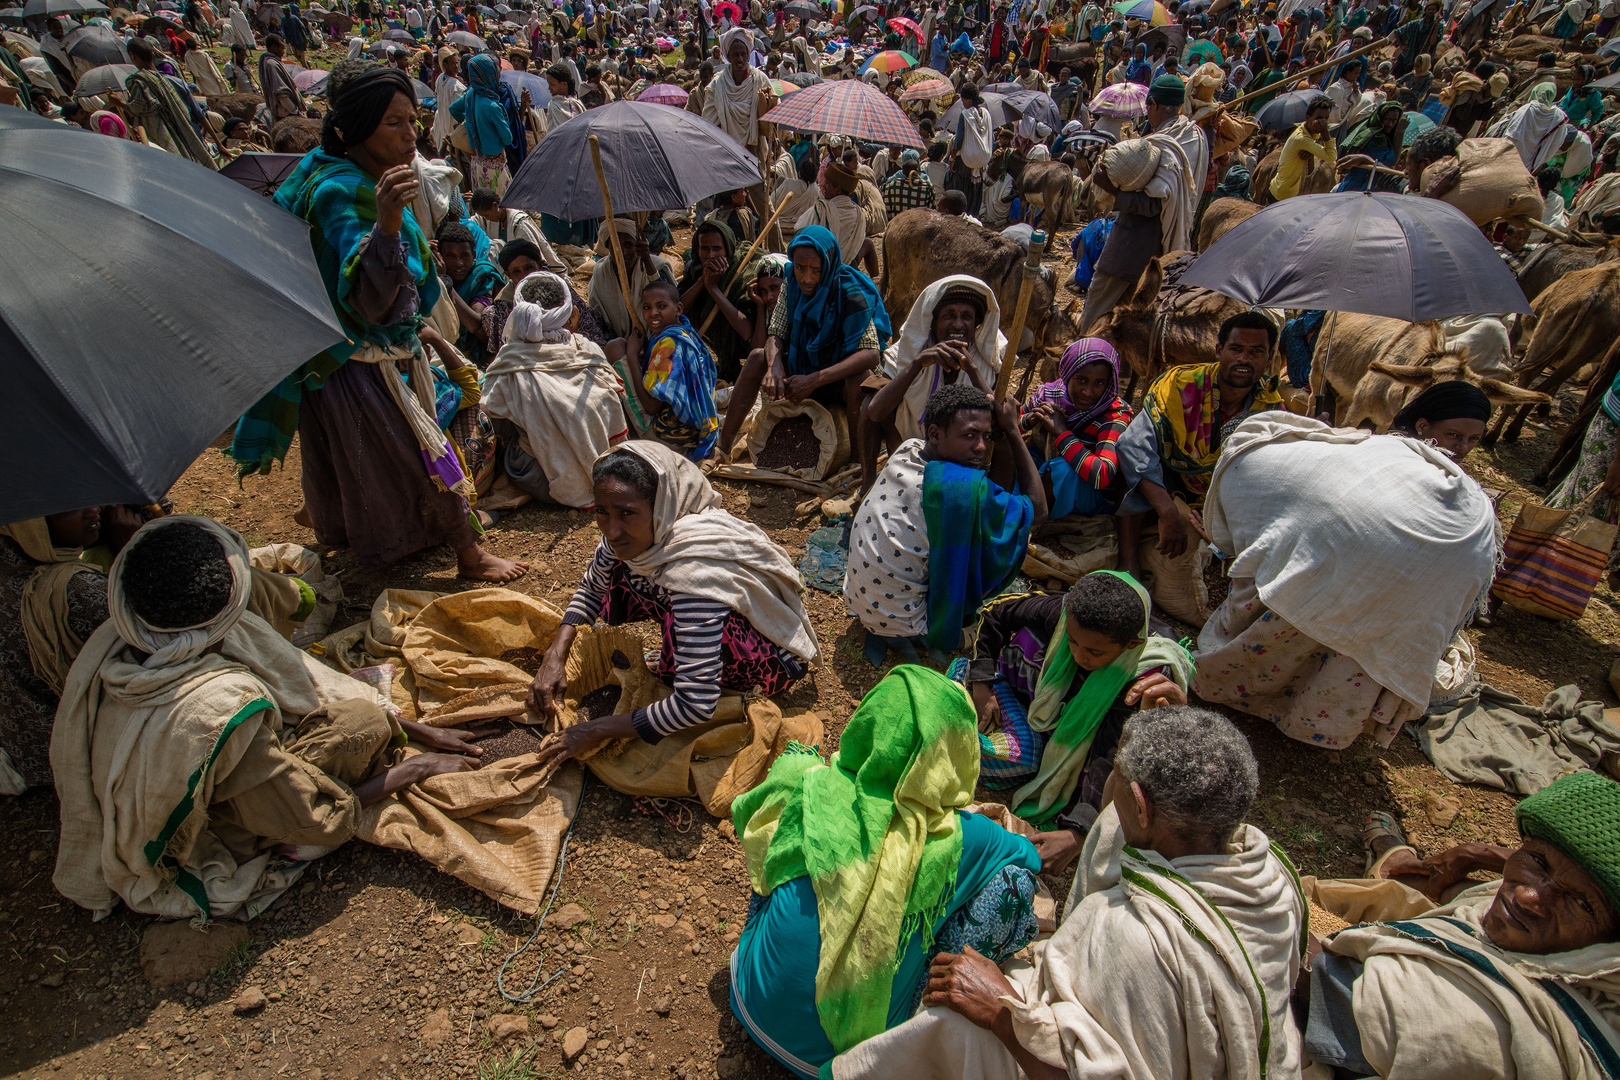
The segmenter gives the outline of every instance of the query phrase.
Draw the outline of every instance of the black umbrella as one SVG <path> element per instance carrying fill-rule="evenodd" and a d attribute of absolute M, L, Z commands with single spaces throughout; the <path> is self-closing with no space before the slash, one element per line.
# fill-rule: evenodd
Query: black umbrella
<path fill-rule="evenodd" d="M 827 13 L 811 0 L 792 0 L 784 7 L 785 14 L 805 20 L 820 20 L 827 18 Z"/>
<path fill-rule="evenodd" d="M 227 177 L 262 196 L 273 196 L 276 190 L 302 159 L 303 154 L 249 153 L 240 155 L 219 169 L 219 174 Z"/>
<path fill-rule="evenodd" d="M 783 76 L 782 81 L 794 84 L 802 88 L 818 84 L 824 81 L 821 76 L 808 72 L 794 72 Z"/>
<path fill-rule="evenodd" d="M 24 15 L 29 18 L 53 15 L 69 15 L 83 12 L 96 13 L 108 11 L 108 6 L 98 0 L 26 0 L 23 9 Z"/>
<path fill-rule="evenodd" d="M 411 34 L 406 30 L 394 29 L 388 29 L 382 36 L 384 40 L 402 42 L 414 44 L 415 40 Z"/>
<path fill-rule="evenodd" d="M 14 464 L 0 477 L 0 520 L 15 521 L 86 506 L 157 501 L 199 454 L 261 396 L 305 360 L 344 338 L 313 260 L 307 224 L 245 188 L 185 159 L 125 140 L 100 137 L 15 109 L 0 110 L 0 181 L 8 212 L 0 216 L 0 249 L 30 256 L 0 260 L 0 363 L 15 412 L 0 440 L 0 459 Z"/>
<path fill-rule="evenodd" d="M 1318 97 L 1327 97 L 1321 91 L 1313 89 L 1281 94 L 1261 108 L 1254 116 L 1261 130 L 1287 130 L 1304 121 L 1309 104 Z"/>
<path fill-rule="evenodd" d="M 125 64 L 130 63 L 126 45 L 112 30 L 101 26 L 84 26 L 70 32 L 63 40 L 66 53 L 95 66 L 110 64 Z"/>
<path fill-rule="evenodd" d="M 569 222 L 601 217 L 605 212 L 592 161 L 589 137 L 596 134 L 615 212 L 624 213 L 684 208 L 718 192 L 748 187 L 760 181 L 758 160 L 730 136 L 693 113 L 654 103 L 620 101 L 584 112 L 553 130 L 526 159 L 501 200 L 504 206 L 547 213 Z"/>

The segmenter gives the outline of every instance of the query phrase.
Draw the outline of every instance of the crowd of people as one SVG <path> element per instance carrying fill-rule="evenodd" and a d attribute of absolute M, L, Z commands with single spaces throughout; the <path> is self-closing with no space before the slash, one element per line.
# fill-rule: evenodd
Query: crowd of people
<path fill-rule="evenodd" d="M 1519 848 L 1470 845 L 1421 857 L 1388 817 L 1369 822 L 1362 880 L 1304 879 L 1251 814 L 1263 777 L 1245 734 L 1216 704 L 1325 750 L 1390 741 L 1428 711 L 1471 626 L 1486 626 L 1502 545 L 1493 498 L 1463 469 L 1494 408 L 1472 371 L 1409 393 L 1385 431 L 1338 427 L 1313 356 L 1323 312 L 1241 311 L 1212 324 L 1213 354 L 1165 356 L 1144 372 L 1113 329 L 1160 257 L 1193 249 L 1217 200 L 1260 206 L 1332 190 L 1480 202 L 1485 173 L 1538 195 L 1536 212 L 1478 221 L 1513 268 L 1533 240 L 1620 229 L 1607 73 L 1620 66 L 1619 3 L 1579 0 L 1094 3 L 1089 0 L 916 0 L 868 7 L 568 0 L 498 5 L 339 0 L 331 5 L 143 1 L 85 19 L 36 18 L 0 48 L 0 103 L 218 170 L 245 154 L 294 153 L 273 201 L 308 224 L 311 253 L 345 339 L 299 365 L 239 419 L 228 452 L 248 485 L 300 448 L 301 526 L 371 569 L 447 544 L 465 582 L 521 588 L 530 567 L 488 550 L 503 505 L 592 510 L 602 535 L 527 691 L 528 716 L 552 729 L 536 760 L 553 767 L 627 740 L 652 745 L 715 722 L 723 694 L 781 695 L 830 660 L 808 612 L 800 569 L 776 536 L 727 509 L 713 482 L 743 456 L 759 409 L 782 401 L 843 423 L 860 478 L 841 522 L 842 598 L 881 677 L 849 719 L 831 756 L 793 742 L 731 810 L 753 894 L 731 967 L 730 1007 L 757 1044 L 798 1077 L 1600 1077 L 1620 1073 L 1620 782 L 1593 771 L 1564 775 L 1517 805 Z M 430 777 L 478 767 L 478 732 L 409 722 L 375 686 L 338 672 L 289 640 L 317 602 L 306 581 L 255 567 L 239 533 L 163 504 L 73 509 L 0 529 L 0 792 L 54 785 L 62 806 L 56 888 L 100 917 L 118 904 L 163 917 L 253 918 L 310 862 L 357 835 L 364 810 Z M 660 212 L 571 221 L 524 209 L 512 181 L 554 132 L 590 110 L 657 90 L 755 155 L 761 182 Z M 903 217 L 1021 252 L 1072 223 L 1074 310 L 1031 346 L 990 271 L 908 251 L 932 271 L 897 308 L 884 236 Z M 582 628 L 650 622 L 661 643 L 647 658 L 668 694 L 631 711 L 572 722 L 568 675 Z M 776 126 L 771 109 L 803 87 L 841 78 L 869 83 L 917 136 L 909 147 Z M 1614 381 L 1554 505 L 1620 495 L 1620 378 Z M 1159 589 L 1200 550 L 1218 553 L 1230 589 L 1191 638 L 1167 620 Z M 1113 565 L 1060 583 L 1027 571 L 1032 542 L 1102 518 Z M 1043 878 L 1077 867 L 1053 927 L 1035 917 Z M 80 45 L 109 38 L 133 68 L 108 82 Z M 1010 392 L 1003 370 L 1020 351 L 1043 376 Z M 1325 939 L 1309 930 L 1313 906 L 1351 924 Z"/>

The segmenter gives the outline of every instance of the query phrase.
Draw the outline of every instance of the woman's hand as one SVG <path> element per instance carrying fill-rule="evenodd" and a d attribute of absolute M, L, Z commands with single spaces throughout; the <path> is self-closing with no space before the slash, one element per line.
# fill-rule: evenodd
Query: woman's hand
<path fill-rule="evenodd" d="M 550 735 L 536 752 L 541 766 L 550 763 L 559 765 L 566 761 L 587 753 L 609 739 L 624 736 L 614 728 L 621 726 L 613 722 L 622 720 L 628 721 L 629 717 L 625 715 L 600 718 L 575 725 Z"/>
<path fill-rule="evenodd" d="M 457 754 L 430 753 L 414 755 L 393 768 L 405 771 L 409 784 L 415 784 L 440 774 L 474 771 L 478 768 L 478 763 L 471 758 Z"/>
<path fill-rule="evenodd" d="M 1043 430 L 1054 440 L 1061 438 L 1069 430 L 1066 424 L 1060 416 L 1056 405 L 1047 403 L 1037 409 L 1033 417 L 1035 425 Z"/>
<path fill-rule="evenodd" d="M 967 946 L 962 954 L 940 953 L 929 968 L 929 979 L 923 1001 L 924 1006 L 944 1006 L 958 1012 L 977 1026 L 989 1030 L 1006 1007 L 998 1000 L 1005 995 L 1020 996 L 993 961 Z"/>
<path fill-rule="evenodd" d="M 498 729 L 492 725 L 474 729 L 436 728 L 402 720 L 402 725 L 412 740 L 430 748 L 448 753 L 468 755 L 475 758 L 482 756 L 482 749 L 474 745 L 474 740 L 494 735 Z"/>
<path fill-rule="evenodd" d="M 420 185 L 412 166 L 407 164 L 388 169 L 378 180 L 376 185 L 377 221 L 378 227 L 385 235 L 396 236 L 403 225 L 403 211 L 417 196 Z"/>
<path fill-rule="evenodd" d="M 1081 852 L 1083 843 L 1073 830 L 1062 826 L 1051 831 L 1042 832 L 1030 838 L 1041 859 L 1041 873 L 1060 874 Z"/>
<path fill-rule="evenodd" d="M 1189 702 L 1184 690 L 1170 678 L 1161 672 L 1152 672 L 1135 681 L 1128 690 L 1124 700 L 1127 705 L 1140 704 L 1141 709 L 1147 710 L 1169 705 L 1184 705 Z"/>
<path fill-rule="evenodd" d="M 557 704 L 566 696 L 567 686 L 566 665 L 568 652 L 553 648 L 546 655 L 532 683 L 527 698 L 527 708 L 546 719 L 555 721 L 558 714 Z"/>
<path fill-rule="evenodd" d="M 988 734 L 999 731 L 1001 727 L 1001 714 L 999 701 L 990 683 L 971 683 L 971 693 L 978 719 L 978 731 Z"/>
<path fill-rule="evenodd" d="M 711 292 L 719 292 L 725 275 L 729 267 L 729 262 L 724 256 L 705 259 L 702 268 L 702 274 L 704 287 Z"/>

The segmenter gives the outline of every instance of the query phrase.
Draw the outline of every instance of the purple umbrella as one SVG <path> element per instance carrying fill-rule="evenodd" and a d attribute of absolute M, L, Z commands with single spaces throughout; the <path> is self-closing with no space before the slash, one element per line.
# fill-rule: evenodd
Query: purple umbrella
<path fill-rule="evenodd" d="M 636 100 L 640 101 L 677 107 L 683 107 L 686 103 L 689 96 L 687 91 L 673 84 L 663 83 L 650 86 L 643 90 Z"/>
<path fill-rule="evenodd" d="M 257 193 L 267 197 L 273 196 L 285 178 L 291 173 L 303 156 L 299 154 L 243 153 L 219 169 L 219 174 L 229 178 Z"/>
<path fill-rule="evenodd" d="M 1418 322 L 1469 314 L 1527 312 L 1532 310 L 1515 278 L 1476 225 L 1456 207 L 1436 199 L 1381 193 L 1333 193 L 1296 196 L 1268 206 L 1227 233 L 1196 260 L 1180 281 L 1183 286 L 1202 286 L 1255 307 L 1343 311 Z"/>
<path fill-rule="evenodd" d="M 1099 116 L 1117 119 L 1132 119 L 1146 115 L 1147 87 L 1133 82 L 1127 82 L 1108 86 L 1098 93 L 1089 106 L 1091 112 Z"/>

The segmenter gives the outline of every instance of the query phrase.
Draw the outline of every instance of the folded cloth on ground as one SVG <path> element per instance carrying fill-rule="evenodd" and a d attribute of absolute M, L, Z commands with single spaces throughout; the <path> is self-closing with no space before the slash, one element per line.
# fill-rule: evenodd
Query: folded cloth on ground
<path fill-rule="evenodd" d="M 1430 714 L 1407 728 L 1438 770 L 1455 782 L 1480 784 L 1524 797 L 1533 794 L 1567 773 L 1588 769 L 1606 772 L 1620 780 L 1620 728 L 1606 718 L 1602 702 L 1579 700 L 1579 687 L 1569 684 L 1548 693 L 1540 706 L 1531 705 L 1512 695 L 1483 684 L 1478 693 L 1459 700 L 1452 708 Z"/>

